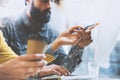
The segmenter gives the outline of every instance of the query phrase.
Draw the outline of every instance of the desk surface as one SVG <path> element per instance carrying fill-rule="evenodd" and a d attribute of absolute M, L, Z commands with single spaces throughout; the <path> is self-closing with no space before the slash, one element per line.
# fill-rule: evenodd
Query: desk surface
<path fill-rule="evenodd" d="M 120 80 L 120 77 L 119 79 L 117 78 L 102 78 L 98 80 Z"/>
<path fill-rule="evenodd" d="M 102 77 L 102 76 L 97 79 L 97 78 L 86 75 L 83 75 L 79 76 L 60 76 L 62 77 L 58 76 L 50 76 L 43 79 L 41 80 L 94 80 L 92 79 L 97 80 L 120 80 L 120 77 L 114 77 L 116 76 L 112 77 Z"/>
<path fill-rule="evenodd" d="M 120 77 L 119 76 L 107 77 L 102 76 L 97 79 L 93 77 L 85 75 L 81 75 L 83 76 L 65 76 L 61 77 L 61 80 L 94 80 L 92 79 L 97 80 L 120 80 Z"/>

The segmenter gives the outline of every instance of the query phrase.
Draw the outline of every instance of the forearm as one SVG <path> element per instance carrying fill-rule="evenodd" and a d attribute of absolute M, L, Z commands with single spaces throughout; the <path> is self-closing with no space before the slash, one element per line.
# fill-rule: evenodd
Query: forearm
<path fill-rule="evenodd" d="M 55 39 L 53 43 L 51 44 L 51 48 L 53 52 L 54 52 L 60 48 L 62 44 L 60 42 L 58 39 Z"/>
<path fill-rule="evenodd" d="M 57 56 L 60 52 L 61 53 L 65 54 L 63 48 L 62 49 L 62 44 L 61 44 L 59 39 L 55 39 L 51 44 L 49 44 L 47 48 L 46 53 L 48 53 L 52 55 L 57 54 Z"/>
<path fill-rule="evenodd" d="M 8 75 L 6 74 L 9 72 L 6 72 L 3 65 L 1 63 L 0 65 L 0 80 L 9 80 L 7 79 Z"/>
<path fill-rule="evenodd" d="M 78 63 L 79 65 L 82 60 L 81 58 L 83 53 L 83 48 L 79 48 L 78 46 L 73 46 L 69 52 L 69 54 L 65 57 L 63 58 L 65 59 L 62 59 L 61 65 L 68 69 L 70 72 L 73 72 L 76 66 L 78 66 Z"/>

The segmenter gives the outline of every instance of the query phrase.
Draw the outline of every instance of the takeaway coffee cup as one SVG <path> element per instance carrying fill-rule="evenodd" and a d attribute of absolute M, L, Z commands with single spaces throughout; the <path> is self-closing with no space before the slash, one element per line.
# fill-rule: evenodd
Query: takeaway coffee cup
<path fill-rule="evenodd" d="M 46 56 L 46 59 L 45 60 L 49 63 L 53 61 L 54 59 L 55 61 L 55 58 L 52 54 L 46 53 L 45 52 L 46 52 L 47 46 L 48 45 L 45 37 L 42 37 L 38 35 L 30 35 L 27 43 L 27 54 L 33 54 L 38 53 L 36 54 L 40 53 L 38 54 L 43 54 L 45 53 Z"/>
<path fill-rule="evenodd" d="M 47 46 L 48 45 L 44 38 L 37 35 L 33 35 L 29 36 L 29 38 L 27 44 L 27 54 L 31 54 L 40 53 L 40 54 L 45 53 Z"/>

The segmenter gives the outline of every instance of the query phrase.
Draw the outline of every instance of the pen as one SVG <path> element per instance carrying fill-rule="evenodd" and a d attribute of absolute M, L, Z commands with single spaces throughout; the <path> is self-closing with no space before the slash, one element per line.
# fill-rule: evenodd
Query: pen
<path fill-rule="evenodd" d="M 96 24 L 89 25 L 85 27 L 84 26 L 84 30 L 89 29 L 87 28 L 91 27 L 90 30 L 97 26 L 99 23 L 94 23 Z M 80 38 L 74 45 L 74 46 L 78 45 L 78 44 L 82 39 L 82 37 L 80 37 Z M 77 29 L 80 30 L 80 28 Z"/>

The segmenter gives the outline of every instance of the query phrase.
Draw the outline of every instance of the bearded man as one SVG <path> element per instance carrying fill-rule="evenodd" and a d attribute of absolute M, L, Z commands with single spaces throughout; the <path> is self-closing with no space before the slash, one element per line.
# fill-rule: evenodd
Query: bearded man
<path fill-rule="evenodd" d="M 19 55 L 25 54 L 26 53 L 27 45 L 27 41 L 29 36 L 34 34 L 35 35 L 40 35 L 38 36 L 45 39 L 45 40 L 49 45 L 48 49 L 46 53 L 48 53 L 56 58 L 52 63 L 63 66 L 69 70 L 71 73 L 75 68 L 81 61 L 81 59 L 83 48 L 92 42 L 90 34 L 90 32 L 85 32 L 83 28 L 83 30 L 80 35 L 79 38 L 84 38 L 79 44 L 74 47 L 73 48 L 68 55 L 66 55 L 62 47 L 60 47 L 61 43 L 57 43 L 57 44 L 53 46 L 51 43 L 56 39 L 59 34 L 53 27 L 46 23 L 48 23 L 49 22 L 51 13 L 50 8 L 51 10 L 51 2 L 55 0 L 25 0 L 26 8 L 25 10 L 21 15 L 8 17 L 3 18 L 1 21 L 2 24 L 0 26 L 6 41 L 10 47 L 11 47 L 13 51 Z M 55 49 L 58 48 L 60 49 Z M 56 46 L 58 47 L 55 47 Z"/>

